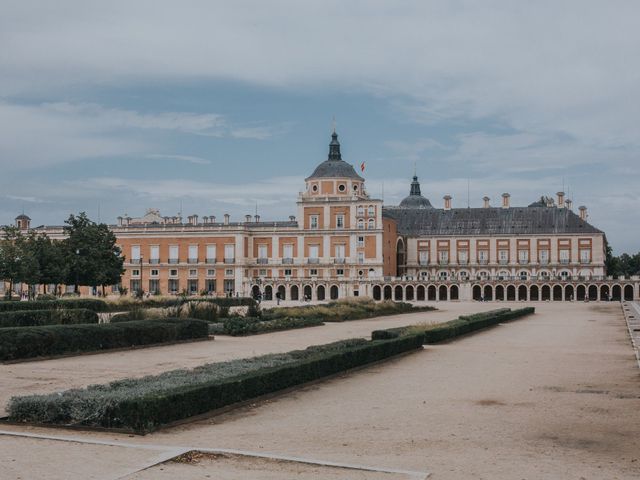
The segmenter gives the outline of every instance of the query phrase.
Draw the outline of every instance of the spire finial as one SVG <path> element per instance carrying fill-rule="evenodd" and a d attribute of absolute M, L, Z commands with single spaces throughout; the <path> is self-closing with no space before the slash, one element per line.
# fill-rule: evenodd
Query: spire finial
<path fill-rule="evenodd" d="M 415 159 L 414 162 L 414 177 L 417 177 L 417 163 Z"/>
<path fill-rule="evenodd" d="M 336 123 L 335 114 L 332 119 L 332 133 L 335 134 L 336 134 Z"/>
<path fill-rule="evenodd" d="M 330 146 L 328 160 L 342 160 L 341 155 L 340 148 L 340 144 L 338 140 L 338 136 L 335 130 L 335 120 L 334 122 L 334 129 L 332 135 L 331 134 L 332 139 L 329 146 Z"/>

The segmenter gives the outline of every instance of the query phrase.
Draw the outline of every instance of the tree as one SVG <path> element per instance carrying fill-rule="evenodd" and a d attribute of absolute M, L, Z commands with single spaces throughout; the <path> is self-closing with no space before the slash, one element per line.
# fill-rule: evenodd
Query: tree
<path fill-rule="evenodd" d="M 82 212 L 77 216 L 71 214 L 65 223 L 64 231 L 67 236 L 65 240 L 68 269 L 66 273 L 67 283 L 76 285 L 76 292 L 79 285 L 97 287 L 102 285 L 103 291 L 105 286 L 119 283 L 120 277 L 124 271 L 123 265 L 124 261 L 121 250 L 116 244 L 116 237 L 105 224 L 97 224 L 88 218 L 86 213 Z"/>
<path fill-rule="evenodd" d="M 0 277 L 5 280 L 9 281 L 9 288 L 5 295 L 10 297 L 16 281 L 20 281 L 21 273 L 21 259 L 20 244 L 19 240 L 22 236 L 20 230 L 13 226 L 6 226 L 3 230 L 3 236 L 0 240 Z"/>

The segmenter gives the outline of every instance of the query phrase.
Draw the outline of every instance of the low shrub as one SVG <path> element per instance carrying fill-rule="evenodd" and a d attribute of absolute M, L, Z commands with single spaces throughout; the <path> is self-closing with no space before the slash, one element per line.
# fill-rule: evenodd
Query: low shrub
<path fill-rule="evenodd" d="M 453 338 L 503 322 L 528 315 L 535 312 L 535 307 L 526 307 L 519 309 L 513 310 L 506 308 L 465 316 L 461 316 L 454 320 L 438 324 L 425 324 L 400 327 L 382 330 L 377 330 L 372 332 L 372 339 L 377 340 L 386 340 L 395 338 L 399 338 L 406 335 L 422 335 L 424 339 L 425 344 L 435 343 Z"/>
<path fill-rule="evenodd" d="M 81 425 L 110 428 L 125 428 L 141 433 L 149 432 L 169 423 L 324 377 L 422 347 L 422 336 L 416 335 L 384 341 L 349 340 L 302 350 L 206 365 L 190 370 L 177 370 L 138 379 L 130 379 L 45 395 L 35 395 L 12 398 L 8 407 L 10 421 Z"/>
<path fill-rule="evenodd" d="M 163 320 L 146 320 L 107 324 L 51 325 L 45 326 L 0 328 L 0 361 L 23 359 L 44 356 L 51 356 L 112 349 L 179 341 L 191 339 L 204 338 L 208 336 L 208 323 L 200 320 L 165 319 Z"/>
<path fill-rule="evenodd" d="M 246 297 L 214 298 L 190 297 L 179 296 L 170 298 L 156 298 L 152 297 L 143 299 L 126 298 L 122 298 L 115 301 L 108 302 L 106 307 L 109 311 L 116 312 L 128 311 L 134 309 L 161 308 L 180 307 L 185 304 L 198 303 L 207 304 L 211 304 L 226 308 L 240 306 L 254 307 L 258 304 L 254 299 Z"/>
<path fill-rule="evenodd" d="M 86 309 L 98 312 L 107 311 L 107 303 L 101 299 L 83 298 L 76 298 L 49 300 L 21 301 L 4 301 L 0 302 L 0 312 L 13 311 L 61 309 Z"/>
<path fill-rule="evenodd" d="M 282 307 L 263 310 L 261 316 L 263 320 L 272 320 L 278 318 L 288 317 L 297 318 L 317 318 L 327 322 L 337 322 L 404 313 L 436 310 L 432 306 L 415 307 L 409 303 L 388 301 L 376 302 L 370 299 L 362 298 L 358 299 L 341 300 L 320 305 L 313 305 L 297 307 Z"/>
<path fill-rule="evenodd" d="M 16 311 L 0 312 L 0 328 L 33 326 L 46 325 L 71 324 L 97 324 L 99 320 L 98 314 L 94 311 L 86 309 L 64 309 L 62 310 L 34 310 Z"/>
<path fill-rule="evenodd" d="M 287 317 L 264 321 L 257 318 L 245 317 L 237 317 L 226 319 L 223 323 L 223 333 L 234 336 L 238 336 L 262 333 L 308 327 L 313 326 L 323 325 L 323 321 L 318 318 L 293 318 Z"/>

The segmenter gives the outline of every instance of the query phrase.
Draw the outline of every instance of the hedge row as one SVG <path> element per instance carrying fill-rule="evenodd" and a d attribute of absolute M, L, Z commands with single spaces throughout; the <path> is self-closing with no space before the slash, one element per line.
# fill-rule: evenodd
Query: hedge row
<path fill-rule="evenodd" d="M 154 344 L 208 337 L 208 323 L 200 320 L 184 319 L 165 319 L 136 321 L 112 324 L 51 325 L 45 326 L 0 328 L 0 361 L 53 356 Z"/>
<path fill-rule="evenodd" d="M 46 395 L 36 395 L 12 398 L 8 407 L 10 421 L 84 425 L 97 427 L 129 429 L 139 433 L 152 431 L 163 425 L 324 377 L 384 359 L 402 353 L 421 348 L 422 335 L 414 335 L 383 341 L 370 341 L 358 340 L 314 347 L 304 350 L 206 365 L 193 370 L 179 370 L 152 377 L 125 380 L 104 385 Z"/>
<path fill-rule="evenodd" d="M 24 301 L 0 301 L 0 312 L 38 310 L 67 309 L 86 309 L 98 312 L 106 311 L 108 308 L 106 302 L 100 299 L 86 298 L 75 298 L 71 299 L 46 300 Z"/>
<path fill-rule="evenodd" d="M 301 328 L 323 325 L 323 321 L 318 318 L 293 318 L 289 317 L 279 318 L 272 320 L 261 320 L 256 318 L 246 317 L 236 317 L 228 319 L 223 322 L 223 333 L 232 336 L 238 336 L 256 334 L 277 331 Z"/>
<path fill-rule="evenodd" d="M 133 300 L 124 302 L 119 301 L 107 303 L 107 307 L 109 311 L 116 311 L 120 312 L 138 309 L 153 308 L 165 308 L 174 307 L 190 303 L 210 303 L 224 308 L 240 306 L 256 307 L 257 303 L 254 299 L 247 297 L 223 297 L 219 298 L 197 297 L 193 297 L 157 298 L 151 297 L 143 300 Z"/>
<path fill-rule="evenodd" d="M 99 320 L 98 314 L 94 311 L 86 309 L 62 309 L 58 310 L 34 310 L 18 311 L 0 312 L 0 328 L 48 325 L 71 324 L 97 324 Z"/>
<path fill-rule="evenodd" d="M 423 337 L 424 344 L 428 344 L 435 343 L 453 338 L 478 330 L 499 324 L 506 321 L 532 314 L 536 311 L 534 307 L 526 307 L 517 310 L 505 309 L 460 317 L 454 320 L 433 326 L 425 327 L 423 330 L 421 326 L 412 326 L 395 328 L 383 330 L 377 330 L 372 333 L 372 339 L 379 340 L 398 338 L 406 334 L 410 334 L 415 335 L 420 333 Z"/>

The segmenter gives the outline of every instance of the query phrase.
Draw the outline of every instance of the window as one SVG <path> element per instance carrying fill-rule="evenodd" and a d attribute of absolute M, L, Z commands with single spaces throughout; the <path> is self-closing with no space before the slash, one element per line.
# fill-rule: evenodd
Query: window
<path fill-rule="evenodd" d="M 262 245 L 258 245 L 258 258 L 261 259 L 267 259 L 267 245 L 261 244 Z"/>
<path fill-rule="evenodd" d="M 318 191 L 318 186 L 314 184 L 313 186 L 312 184 L 312 190 L 314 193 Z"/>
<path fill-rule="evenodd" d="M 148 290 L 150 294 L 156 295 L 160 294 L 159 281 L 160 280 L 154 279 L 150 279 L 149 282 L 149 288 Z"/>
<path fill-rule="evenodd" d="M 425 280 L 429 278 L 429 273 L 427 271 L 423 271 L 421 272 L 420 273 L 420 277 Z"/>
<path fill-rule="evenodd" d="M 499 250 L 498 253 L 499 263 L 504 264 L 508 263 L 509 257 L 509 251 L 505 249 L 501 249 L 503 250 Z"/>
<path fill-rule="evenodd" d="M 310 218 L 310 229 L 318 229 L 318 223 L 319 219 L 318 215 L 311 215 Z"/>
<path fill-rule="evenodd" d="M 140 263 L 140 258 L 141 254 L 139 245 L 135 245 L 131 247 L 131 263 Z"/>
<path fill-rule="evenodd" d="M 559 252 L 559 257 L 560 263 L 564 264 L 568 264 L 570 260 L 570 250 L 566 249 L 561 249 Z"/>
<path fill-rule="evenodd" d="M 206 273 L 207 276 L 210 277 L 215 277 L 215 269 L 208 269 Z"/>
<path fill-rule="evenodd" d="M 132 272 L 132 277 L 139 277 L 140 275 L 140 270 L 138 269 L 133 269 Z"/>
<path fill-rule="evenodd" d="M 293 259 L 293 244 L 284 244 L 283 247 L 283 258 L 288 259 Z"/>
<path fill-rule="evenodd" d="M 206 262 L 209 263 L 215 263 L 216 259 L 216 245 L 207 245 L 206 248 Z"/>
<path fill-rule="evenodd" d="M 539 258 L 540 264 L 548 264 L 549 262 L 549 250 L 544 249 L 539 251 Z"/>
<path fill-rule="evenodd" d="M 478 253 L 478 260 L 480 264 L 484 264 L 488 263 L 489 257 L 489 251 L 487 250 L 479 250 Z"/>
<path fill-rule="evenodd" d="M 169 275 L 172 277 L 177 277 L 178 275 L 178 270 L 176 269 L 171 269 Z"/>
<path fill-rule="evenodd" d="M 438 253 L 438 259 L 440 264 L 447 264 L 449 260 L 449 254 L 448 250 L 440 250 Z"/>
<path fill-rule="evenodd" d="M 344 216 L 343 214 L 340 214 L 336 215 L 336 228 L 339 229 L 343 229 L 344 227 Z"/>
<path fill-rule="evenodd" d="M 529 251 L 527 250 L 519 250 L 518 253 L 518 260 L 520 264 L 528 263 L 529 259 Z"/>
<path fill-rule="evenodd" d="M 216 289 L 216 280 L 210 279 L 209 279 L 205 281 L 205 289 L 209 295 L 210 294 L 215 293 Z"/>
<path fill-rule="evenodd" d="M 364 229 L 364 221 L 361 217 L 357 222 L 357 228 L 361 230 Z"/>
<path fill-rule="evenodd" d="M 319 255 L 319 246 L 317 245 L 310 245 L 309 248 L 309 258 L 313 259 L 317 259 Z"/>
<path fill-rule="evenodd" d="M 461 271 L 459 274 L 459 276 L 460 280 L 465 281 L 467 281 L 469 277 L 469 273 L 466 271 Z"/>
<path fill-rule="evenodd" d="M 233 276 L 233 269 L 225 269 L 225 276 Z"/>
<path fill-rule="evenodd" d="M 157 269 L 151 269 L 150 274 L 151 277 L 158 277 L 159 275 L 159 270 Z"/>
<path fill-rule="evenodd" d="M 344 192 L 346 190 L 346 186 L 344 184 L 340 184 L 338 187 L 338 189 L 340 192 Z"/>
<path fill-rule="evenodd" d="M 591 250 L 589 249 L 581 249 L 580 252 L 580 262 L 583 263 L 590 263 L 591 261 Z"/>
<path fill-rule="evenodd" d="M 310 269 L 310 275 L 313 276 L 317 276 L 318 274 L 318 270 L 316 269 Z"/>
<path fill-rule="evenodd" d="M 235 281 L 233 280 L 224 280 L 224 285 L 223 283 L 224 290 L 227 295 L 232 296 L 235 290 Z"/>
<path fill-rule="evenodd" d="M 529 275 L 527 271 L 520 271 L 519 274 L 519 279 L 524 281 L 528 280 L 528 277 Z"/>
<path fill-rule="evenodd" d="M 197 270 L 195 269 L 190 269 L 189 272 L 189 277 L 197 277 Z"/>
<path fill-rule="evenodd" d="M 150 248 L 150 264 L 155 264 L 159 263 L 160 255 L 160 250 L 158 245 L 152 245 Z"/>
<path fill-rule="evenodd" d="M 290 277 L 292 274 L 292 269 L 286 269 L 284 270 L 284 274 L 286 277 Z"/>
<path fill-rule="evenodd" d="M 197 263 L 198 261 L 198 246 L 196 245 L 189 245 L 188 250 L 188 263 Z"/>
<path fill-rule="evenodd" d="M 364 206 L 358 206 L 357 209 L 357 216 L 364 216 Z"/>
<path fill-rule="evenodd" d="M 179 247 L 176 245 L 171 245 L 169 248 L 169 263 L 177 264 L 179 260 Z"/>
<path fill-rule="evenodd" d="M 459 263 L 463 264 L 467 264 L 468 262 L 468 250 L 459 250 L 458 253 L 458 259 Z"/>
<path fill-rule="evenodd" d="M 359 264 L 365 263 L 364 262 L 365 258 L 364 253 L 365 252 L 358 252 L 357 256 L 357 260 Z"/>
<path fill-rule="evenodd" d="M 344 269 L 337 269 L 336 271 L 336 275 L 339 276 L 344 276 Z"/>
<path fill-rule="evenodd" d="M 131 280 L 130 283 L 130 291 L 132 294 L 141 290 L 141 280 L 137 279 L 139 280 Z"/>
<path fill-rule="evenodd" d="M 179 281 L 176 279 L 170 279 L 168 283 L 168 285 L 169 293 L 173 294 L 177 294 L 179 291 Z"/>
<path fill-rule="evenodd" d="M 368 216 L 371 217 L 375 216 L 375 207 L 372 205 L 371 204 L 368 208 Z"/>
<path fill-rule="evenodd" d="M 198 292 L 198 281 L 196 280 L 188 280 L 188 293 L 191 295 L 196 295 Z"/>
<path fill-rule="evenodd" d="M 446 271 L 440 271 L 438 274 L 439 279 L 442 280 L 447 280 L 448 278 L 448 272 Z"/>
<path fill-rule="evenodd" d="M 231 244 L 228 244 L 224 246 L 224 259 L 225 263 L 233 263 L 235 260 L 235 245 Z"/>
<path fill-rule="evenodd" d="M 375 229 L 375 220 L 373 218 L 369 218 L 368 223 L 368 229 Z"/>
<path fill-rule="evenodd" d="M 259 276 L 262 277 L 266 277 L 267 275 L 267 269 L 260 269 L 259 272 Z"/>
<path fill-rule="evenodd" d="M 344 260 L 345 258 L 345 245 L 343 244 L 336 244 L 334 248 L 335 248 L 335 258 Z"/>
<path fill-rule="evenodd" d="M 422 250 L 418 252 L 419 258 L 419 264 L 422 265 L 427 265 L 429 261 L 429 252 L 426 250 Z"/>
<path fill-rule="evenodd" d="M 358 236 L 357 241 L 357 246 L 360 247 L 364 247 L 365 242 L 364 237 L 365 236 Z"/>

